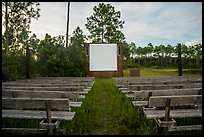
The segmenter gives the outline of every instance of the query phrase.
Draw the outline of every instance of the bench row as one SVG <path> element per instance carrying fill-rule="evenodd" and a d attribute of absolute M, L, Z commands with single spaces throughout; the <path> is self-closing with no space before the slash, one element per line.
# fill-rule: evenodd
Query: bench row
<path fill-rule="evenodd" d="M 76 112 L 72 112 L 72 107 L 81 107 L 82 103 L 82 100 L 85 96 L 90 91 L 92 87 L 94 82 L 93 78 L 88 79 L 82 78 L 61 78 L 57 77 L 49 78 L 40 78 L 7 82 L 2 83 L 2 118 L 27 119 L 38 119 L 42 121 L 39 124 L 40 128 L 39 129 L 43 131 L 46 129 L 49 135 L 54 134 L 58 134 L 57 130 L 59 130 L 60 126 L 60 121 L 71 121 L 74 117 Z M 12 132 L 16 130 L 17 132 L 19 128 L 8 128 L 4 127 L 5 134 L 9 132 L 9 130 Z M 33 129 L 23 128 L 19 130 L 25 132 L 29 131 L 33 132 Z"/>
<path fill-rule="evenodd" d="M 139 107 L 143 110 L 144 114 L 147 119 L 154 119 L 157 124 L 157 130 L 158 134 L 164 134 L 167 132 L 172 131 L 195 130 L 202 130 L 202 125 L 191 125 L 183 123 L 185 125 L 176 125 L 177 121 L 174 119 L 187 118 L 202 118 L 202 79 L 192 79 L 189 77 L 163 77 L 157 78 L 159 77 L 143 78 L 134 78 L 127 79 L 129 78 L 122 78 L 118 80 L 116 79 L 116 83 L 118 84 L 118 88 L 129 98 L 131 99 L 134 105 Z"/>

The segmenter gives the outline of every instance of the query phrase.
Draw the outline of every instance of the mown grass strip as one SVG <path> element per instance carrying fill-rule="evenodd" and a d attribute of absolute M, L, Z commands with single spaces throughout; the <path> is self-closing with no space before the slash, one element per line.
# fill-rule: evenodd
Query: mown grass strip
<path fill-rule="evenodd" d="M 122 93 L 118 91 L 116 85 L 112 79 L 96 79 L 95 83 L 90 93 L 88 93 L 83 101 L 81 108 L 76 110 L 76 114 L 72 122 L 68 124 L 64 123 L 64 133 L 66 134 L 95 135 L 142 135 L 147 134 L 151 135 L 154 134 L 155 127 L 155 123 L 152 121 L 147 121 L 142 112 L 141 109 L 134 107 L 129 99 Z"/>

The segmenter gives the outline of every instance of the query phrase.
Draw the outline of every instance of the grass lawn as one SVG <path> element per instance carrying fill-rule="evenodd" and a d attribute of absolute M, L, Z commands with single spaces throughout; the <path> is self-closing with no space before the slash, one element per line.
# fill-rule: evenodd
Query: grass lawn
<path fill-rule="evenodd" d="M 140 72 L 140 75 L 143 76 L 178 76 L 178 69 L 176 68 L 160 69 L 146 68 L 142 68 Z M 183 69 L 183 76 L 190 76 L 195 77 L 202 78 L 202 72 L 198 74 L 196 73 L 191 73 L 190 69 Z M 130 75 L 130 69 L 126 69 L 122 71 L 124 72 L 123 73 L 124 77 L 129 77 Z"/>
<path fill-rule="evenodd" d="M 92 90 L 88 93 L 83 101 L 81 108 L 76 111 L 76 115 L 73 120 L 69 125 L 65 125 L 64 128 L 65 134 L 69 134 L 90 135 L 150 135 L 154 134 L 154 130 L 155 125 L 154 121 L 147 121 L 142 112 L 139 108 L 133 106 L 130 100 L 121 92 L 119 92 L 113 80 L 114 79 L 96 79 Z"/>

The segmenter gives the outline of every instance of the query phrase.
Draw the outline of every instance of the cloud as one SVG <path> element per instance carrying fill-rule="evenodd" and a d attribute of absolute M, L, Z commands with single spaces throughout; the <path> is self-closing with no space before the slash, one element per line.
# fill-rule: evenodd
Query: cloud
<path fill-rule="evenodd" d="M 187 41 L 183 44 L 190 46 L 200 43 L 202 44 L 202 42 L 198 40 L 189 40 L 191 41 Z"/>
<path fill-rule="evenodd" d="M 121 16 L 120 20 L 125 21 L 124 28 L 120 30 L 125 34 L 126 40 L 128 43 L 133 42 L 141 46 L 146 46 L 150 42 L 156 45 L 163 44 L 168 44 L 175 45 L 179 42 L 185 43 L 190 41 L 201 42 L 202 40 L 202 2 L 103 2 L 106 3 L 110 3 L 116 10 L 121 12 Z M 44 2 L 41 5 L 42 11 L 40 12 L 41 16 L 37 21 L 32 21 L 32 31 L 38 35 L 38 36 L 42 35 L 46 32 L 52 35 L 66 35 L 67 9 L 67 2 L 48 2 L 50 3 Z M 87 29 L 85 28 L 86 18 L 91 16 L 93 13 L 93 7 L 98 5 L 101 2 L 71 2 L 70 7 L 69 35 L 76 29 L 77 25 L 83 30 L 84 34 L 88 35 L 89 33 Z"/>

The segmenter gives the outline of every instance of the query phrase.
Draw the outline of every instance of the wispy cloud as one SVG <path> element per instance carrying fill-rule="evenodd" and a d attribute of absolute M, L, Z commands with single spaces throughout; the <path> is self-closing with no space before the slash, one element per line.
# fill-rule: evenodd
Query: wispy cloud
<path fill-rule="evenodd" d="M 175 45 L 179 42 L 184 43 L 189 43 L 194 44 L 194 42 L 202 42 L 202 2 L 104 2 L 109 3 L 114 6 L 115 10 L 121 12 L 121 20 L 125 21 L 124 27 L 121 31 L 125 34 L 126 40 L 128 43 L 133 42 L 140 46 L 146 46 L 150 42 L 156 45 L 162 44 L 166 45 L 168 44 Z M 36 33 L 38 37 L 44 38 L 45 32 L 53 36 L 60 35 L 65 35 L 66 31 L 67 9 L 67 2 L 42 2 L 41 5 L 41 16 L 38 21 L 33 20 L 31 26 L 32 33 Z M 93 7 L 98 5 L 100 2 L 71 2 L 70 9 L 69 35 L 76 29 L 77 25 L 83 30 L 84 34 L 88 35 L 89 33 L 87 29 L 85 28 L 86 18 L 91 16 L 93 13 Z"/>

